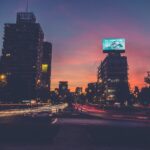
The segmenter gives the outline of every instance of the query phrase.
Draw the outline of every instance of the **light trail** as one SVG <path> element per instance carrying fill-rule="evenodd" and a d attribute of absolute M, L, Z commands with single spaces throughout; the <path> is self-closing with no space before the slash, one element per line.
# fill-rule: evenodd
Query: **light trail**
<path fill-rule="evenodd" d="M 142 114 L 135 113 L 131 114 L 128 115 L 128 114 L 119 113 L 107 111 L 100 109 L 99 109 L 94 106 L 84 105 L 79 104 L 75 104 L 73 105 L 74 109 L 75 109 L 81 113 L 89 115 L 95 117 L 93 116 L 98 117 L 99 117 L 103 119 L 113 120 L 126 121 L 124 120 L 132 121 L 145 122 L 150 123 L 150 115 Z"/>
<path fill-rule="evenodd" d="M 53 106 L 49 106 L 47 103 L 47 105 L 34 108 L 19 109 L 3 110 L 0 111 L 0 117 L 7 117 L 16 116 L 30 114 L 44 112 L 55 113 L 59 111 L 60 110 L 66 109 L 65 108 L 69 105 L 66 103 L 61 104 Z"/>

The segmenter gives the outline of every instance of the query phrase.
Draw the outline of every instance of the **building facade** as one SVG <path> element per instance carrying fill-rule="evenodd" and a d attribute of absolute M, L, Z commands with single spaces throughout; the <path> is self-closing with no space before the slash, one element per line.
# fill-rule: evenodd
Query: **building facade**
<path fill-rule="evenodd" d="M 18 100 L 29 99 L 38 97 L 37 96 L 37 89 L 41 88 L 43 86 L 43 82 L 49 89 L 50 87 L 50 82 L 47 80 L 50 80 L 50 75 L 51 74 L 43 76 L 42 67 L 43 62 L 47 64 L 48 64 L 48 70 L 47 70 L 50 74 L 51 67 L 51 43 L 49 47 L 44 46 L 48 44 L 44 43 L 44 34 L 41 27 L 39 23 L 36 22 L 36 18 L 34 14 L 30 12 L 18 12 L 17 15 L 16 23 L 9 23 L 5 24 L 4 33 L 4 37 L 2 53 L 1 61 L 3 68 L 3 72 L 6 74 L 7 78 L 7 85 L 9 93 L 11 99 Z M 48 52 L 48 56 L 46 57 L 46 56 L 47 51 Z M 49 57 L 49 62 L 47 58 L 47 57 Z"/>
<path fill-rule="evenodd" d="M 88 86 L 86 90 L 86 94 L 88 102 L 92 103 L 95 102 L 96 102 L 97 96 L 97 82 L 91 82 L 93 83 L 88 83 Z"/>
<path fill-rule="evenodd" d="M 43 53 L 42 68 L 42 82 L 43 82 L 42 84 L 43 88 L 48 89 L 46 90 L 50 91 L 51 79 L 51 69 L 52 53 L 52 44 L 48 42 L 44 42 L 43 45 Z"/>
<path fill-rule="evenodd" d="M 59 84 L 59 94 L 63 96 L 64 95 L 65 95 L 69 92 L 68 85 L 68 81 L 60 81 Z"/>
<path fill-rule="evenodd" d="M 121 56 L 121 54 L 119 53 L 109 53 L 104 60 L 103 60 L 98 68 L 98 73 L 97 77 L 98 81 L 97 82 L 101 85 L 100 88 L 101 94 L 100 98 L 102 101 L 115 102 L 123 102 L 127 100 L 129 95 L 128 75 L 128 70 L 127 57 L 125 56 Z"/>

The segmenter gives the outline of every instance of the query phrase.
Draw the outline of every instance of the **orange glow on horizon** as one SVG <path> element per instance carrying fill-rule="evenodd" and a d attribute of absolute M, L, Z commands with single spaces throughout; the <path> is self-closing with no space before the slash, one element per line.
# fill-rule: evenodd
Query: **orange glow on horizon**
<path fill-rule="evenodd" d="M 52 89 L 58 88 L 58 82 L 61 80 L 67 80 L 71 91 L 74 91 L 77 86 L 83 87 L 84 90 L 89 82 L 97 82 L 97 68 L 101 62 L 106 56 L 102 51 L 102 46 L 101 42 L 104 37 L 118 37 L 124 37 L 126 40 L 126 52 L 121 55 L 127 56 L 127 59 L 129 68 L 128 72 L 129 84 L 132 91 L 136 85 L 140 89 L 145 85 L 144 81 L 144 77 L 149 69 L 150 71 L 149 65 L 150 61 L 149 56 L 149 50 L 150 44 L 145 41 L 149 41 L 149 37 L 146 37 L 134 23 L 130 19 L 130 24 L 128 21 L 122 24 L 118 25 L 118 27 L 110 26 L 102 24 L 98 27 L 94 28 L 92 24 L 87 24 L 83 22 L 83 25 L 89 27 L 90 31 L 69 39 L 62 42 L 70 43 L 65 53 L 64 52 L 58 55 L 54 55 L 53 62 L 53 66 L 54 70 L 52 70 Z M 129 31 L 122 30 L 124 28 Z M 99 32 L 103 30 L 105 32 Z M 134 28 L 136 30 L 131 30 Z"/>

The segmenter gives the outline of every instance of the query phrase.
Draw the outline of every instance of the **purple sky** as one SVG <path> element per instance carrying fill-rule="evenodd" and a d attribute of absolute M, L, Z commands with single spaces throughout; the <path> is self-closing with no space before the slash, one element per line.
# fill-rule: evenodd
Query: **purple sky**
<path fill-rule="evenodd" d="M 134 85 L 143 86 L 144 84 L 144 76 L 146 75 L 146 71 L 150 70 L 150 1 L 148 0 L 79 0 L 29 0 L 29 10 L 34 12 L 37 18 L 37 20 L 41 25 L 45 34 L 45 40 L 52 42 L 53 46 L 52 78 L 52 88 L 58 87 L 58 81 L 63 80 L 69 81 L 69 86 L 72 90 L 77 86 L 81 86 L 86 87 L 87 83 L 96 81 L 97 67 L 99 63 L 106 56 L 102 52 L 101 40 L 106 37 L 121 37 L 126 38 L 126 52 L 124 55 L 128 56 L 129 72 L 129 80 L 132 88 Z M 3 27 L 4 23 L 11 23 L 15 22 L 16 16 L 16 12 L 25 10 L 26 6 L 26 0 L 0 0 L 0 48 L 2 48 Z"/>

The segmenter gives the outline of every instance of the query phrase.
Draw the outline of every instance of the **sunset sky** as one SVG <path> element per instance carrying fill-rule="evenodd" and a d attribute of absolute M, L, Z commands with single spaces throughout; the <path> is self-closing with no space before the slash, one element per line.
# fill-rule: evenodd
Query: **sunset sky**
<path fill-rule="evenodd" d="M 45 34 L 45 40 L 52 42 L 53 47 L 52 72 L 52 89 L 58 87 L 58 81 L 69 81 L 69 88 L 72 90 L 78 86 L 86 87 L 88 82 L 95 82 L 97 77 L 97 67 L 107 54 L 103 54 L 101 42 L 103 38 L 110 37 L 120 37 L 126 39 L 126 53 L 122 55 L 126 55 L 128 59 L 129 71 L 129 81 L 132 88 L 135 84 L 140 87 L 144 86 L 144 77 L 149 69 L 150 70 L 150 0 L 29 0 L 29 11 L 33 11 L 36 16 L 37 20 L 40 23 Z M 4 23 L 15 23 L 16 17 L 16 12 L 21 11 L 25 11 L 26 5 L 26 0 L 0 0 L 0 49 L 2 49 Z"/>

